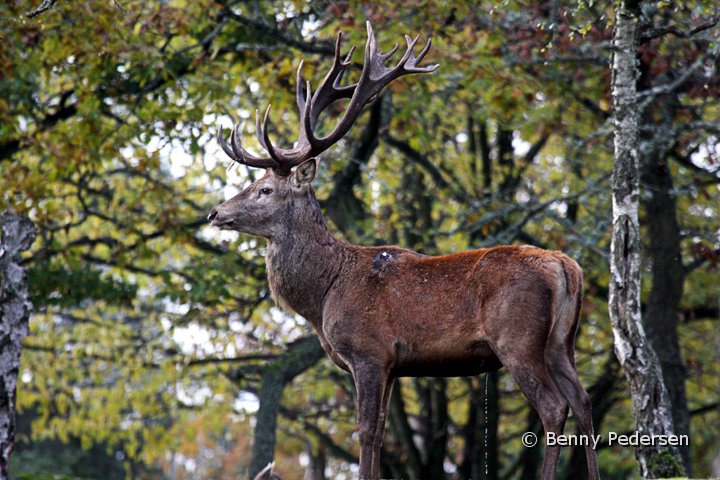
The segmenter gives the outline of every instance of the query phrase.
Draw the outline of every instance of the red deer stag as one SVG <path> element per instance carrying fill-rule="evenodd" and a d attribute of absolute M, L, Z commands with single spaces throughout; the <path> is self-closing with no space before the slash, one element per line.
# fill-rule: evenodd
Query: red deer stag
<path fill-rule="evenodd" d="M 385 66 L 398 47 L 387 53 L 380 53 L 369 23 L 364 63 L 358 82 L 342 87 L 339 81 L 350 66 L 353 49 L 341 59 L 341 34 L 336 41 L 334 64 L 314 94 L 298 68 L 297 104 L 301 115 L 299 140 L 291 150 L 273 146 L 268 135 L 268 106 L 262 125 L 257 117 L 258 140 L 270 156 L 258 157 L 243 149 L 236 125 L 227 144 L 219 130 L 217 139 L 225 153 L 241 164 L 268 169 L 265 175 L 236 196 L 211 210 L 208 219 L 215 226 L 266 238 L 268 242 L 266 261 L 270 287 L 274 298 L 311 322 L 325 350 L 335 364 L 352 374 L 357 391 L 357 418 L 359 425 L 361 478 L 378 479 L 380 449 L 391 391 L 396 378 L 404 376 L 467 376 L 506 367 L 540 416 L 546 432 L 562 433 L 570 406 L 582 434 L 593 435 L 590 399 L 577 377 L 574 361 L 574 342 L 582 298 L 582 273 L 577 263 L 562 253 L 528 246 L 500 246 L 431 258 L 396 246 L 370 247 L 350 245 L 331 236 L 310 183 L 315 175 L 317 157 L 345 135 L 366 104 L 376 98 L 384 86 L 402 75 L 433 72 L 438 65 L 419 67 L 431 45 L 430 39 L 418 55 L 413 51 L 418 39 L 406 37 L 407 49 L 395 67 Z M 318 138 L 314 131 L 320 115 L 335 100 L 350 99 L 343 117 L 329 135 Z M 541 479 L 554 479 L 560 447 L 546 446 Z M 585 447 L 590 478 L 599 479 L 595 450 Z"/>

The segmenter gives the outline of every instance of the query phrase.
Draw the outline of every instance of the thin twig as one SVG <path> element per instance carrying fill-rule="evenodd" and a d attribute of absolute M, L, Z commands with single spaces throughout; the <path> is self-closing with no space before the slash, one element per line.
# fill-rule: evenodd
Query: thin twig
<path fill-rule="evenodd" d="M 667 34 L 671 34 L 683 39 L 688 39 L 708 29 L 712 28 L 718 24 L 719 19 L 717 17 L 709 21 L 687 30 L 683 30 L 674 25 L 665 26 L 656 28 L 652 28 L 640 34 L 640 41 L 642 42 L 663 36 Z"/>
<path fill-rule="evenodd" d="M 122 12 L 126 14 L 128 10 L 120 4 L 118 0 L 113 0 L 114 5 Z"/>
<path fill-rule="evenodd" d="M 40 6 L 35 9 L 31 11 L 26 13 L 26 17 L 33 18 L 48 10 L 52 8 L 56 2 L 56 0 L 43 0 Z"/>

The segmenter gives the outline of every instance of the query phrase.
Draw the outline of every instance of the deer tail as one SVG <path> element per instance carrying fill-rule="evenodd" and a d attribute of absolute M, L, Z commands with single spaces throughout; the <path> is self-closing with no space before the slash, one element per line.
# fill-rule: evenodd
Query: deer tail
<path fill-rule="evenodd" d="M 546 347 L 546 356 L 563 353 L 568 356 L 574 365 L 574 341 L 578 326 L 583 294 L 583 279 L 582 270 L 576 262 L 565 255 L 559 255 L 558 259 L 560 263 L 561 280 L 554 294 L 553 316 L 552 323 Z"/>

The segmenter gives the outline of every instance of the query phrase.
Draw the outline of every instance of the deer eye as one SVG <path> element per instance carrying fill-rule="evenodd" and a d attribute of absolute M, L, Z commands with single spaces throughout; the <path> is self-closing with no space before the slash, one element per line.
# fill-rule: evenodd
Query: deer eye
<path fill-rule="evenodd" d="M 265 188 L 260 189 L 260 193 L 263 195 L 269 195 L 274 191 L 270 188 L 265 187 Z"/>

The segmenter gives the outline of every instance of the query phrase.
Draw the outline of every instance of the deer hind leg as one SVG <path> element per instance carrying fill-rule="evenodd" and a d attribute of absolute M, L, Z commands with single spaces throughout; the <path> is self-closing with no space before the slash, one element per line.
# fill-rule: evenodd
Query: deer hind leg
<path fill-rule="evenodd" d="M 379 419 L 375 434 L 375 438 L 373 448 L 372 471 L 376 473 L 380 471 L 381 450 L 384 433 L 385 425 L 388 413 L 388 407 L 395 380 L 396 379 L 391 377 L 387 381 L 384 389 Z"/>
<path fill-rule="evenodd" d="M 383 404 L 388 381 L 388 373 L 381 368 L 368 363 L 357 363 L 352 366 L 352 370 L 357 392 L 357 418 L 359 426 L 360 448 L 360 467 L 359 478 L 364 479 L 379 479 L 379 464 L 380 448 L 384 426 Z"/>
<path fill-rule="evenodd" d="M 580 292 L 582 283 L 578 282 L 576 294 L 568 296 L 558 295 L 554 303 L 554 319 L 544 352 L 545 363 L 552 380 L 569 405 L 573 412 L 580 433 L 588 438 L 592 438 L 593 432 L 592 410 L 590 398 L 579 379 L 575 365 L 574 356 L 574 347 L 582 300 Z M 597 461 L 597 455 L 591 444 L 584 445 L 588 470 L 588 477 L 592 480 L 599 480 L 600 476 Z"/>
<path fill-rule="evenodd" d="M 549 372 L 551 372 L 551 377 L 560 392 L 567 401 L 572 411 L 581 434 L 591 438 L 594 433 L 593 428 L 591 400 L 580 381 L 574 363 L 573 344 L 567 344 L 562 346 L 548 345 L 545 352 L 545 361 Z M 585 449 L 588 471 L 588 475 L 591 480 L 600 480 L 596 452 L 591 445 L 585 445 Z"/>
<path fill-rule="evenodd" d="M 508 369 L 521 390 L 539 415 L 546 433 L 551 432 L 557 436 L 563 433 L 564 427 L 568 412 L 568 403 L 551 380 L 544 364 L 531 359 L 524 358 L 520 355 L 514 357 L 518 359 L 515 363 L 508 358 L 503 363 Z M 542 469 L 540 479 L 545 480 L 554 480 L 556 476 L 556 470 L 560 452 L 560 446 L 554 445 L 545 447 Z"/>

